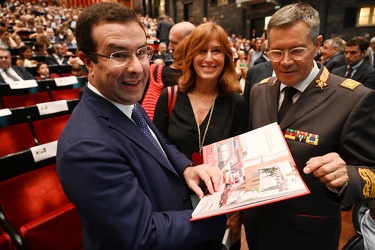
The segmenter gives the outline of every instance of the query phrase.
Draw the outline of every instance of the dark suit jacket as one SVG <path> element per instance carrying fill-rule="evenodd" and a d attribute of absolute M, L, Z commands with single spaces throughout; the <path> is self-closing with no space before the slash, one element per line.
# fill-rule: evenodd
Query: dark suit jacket
<path fill-rule="evenodd" d="M 288 249 L 296 250 L 337 249 L 340 235 L 341 214 L 340 201 L 344 204 L 361 201 L 367 195 L 374 195 L 374 185 L 370 176 L 374 176 L 375 157 L 374 150 L 375 135 L 373 124 L 375 124 L 374 110 L 375 91 L 369 89 L 360 84 L 354 90 L 339 86 L 346 79 L 329 73 L 327 86 L 322 89 L 315 86 L 315 80 L 306 88 L 280 124 L 283 134 L 287 128 L 320 135 L 317 147 L 297 140 L 286 139 L 288 145 L 301 175 L 311 192 L 309 195 L 278 202 L 252 209 L 246 210 L 246 230 L 249 248 L 253 250 Z M 306 162 L 312 157 L 324 155 L 331 152 L 337 152 L 347 164 L 349 180 L 346 190 L 341 196 L 331 191 L 317 178 L 312 174 L 305 175 L 302 169 L 306 166 Z M 267 83 L 254 85 L 251 92 L 250 115 L 250 129 L 255 129 L 273 122 L 277 122 L 277 112 L 280 81 L 273 85 L 274 78 L 271 78 Z M 324 67 L 323 66 L 316 79 L 325 79 L 320 77 Z M 367 170 L 365 166 L 373 166 Z M 364 170 L 358 171 L 358 167 Z"/>
<path fill-rule="evenodd" d="M 329 60 L 324 63 L 324 65 L 330 72 L 335 68 L 342 67 L 340 66 L 346 65 L 345 57 L 343 52 L 339 52 L 339 53 L 332 56 Z"/>
<path fill-rule="evenodd" d="M 263 55 L 260 56 L 260 57 L 255 60 L 253 66 L 259 64 L 260 63 L 267 62 L 267 60 L 265 56 Z"/>
<path fill-rule="evenodd" d="M 272 76 L 273 70 L 271 61 L 266 61 L 268 62 L 260 63 L 249 68 L 247 72 L 244 90 L 243 96 L 248 107 L 249 106 L 250 100 L 250 92 L 252 87 L 257 83 L 264 79 Z"/>
<path fill-rule="evenodd" d="M 35 80 L 34 76 L 30 73 L 28 72 L 26 68 L 22 67 L 15 66 L 11 66 L 11 67 L 22 79 L 27 80 Z M 0 83 L 5 83 L 5 81 L 1 74 L 0 75 Z"/>
<path fill-rule="evenodd" d="M 70 119 L 59 140 L 57 156 L 57 171 L 63 187 L 68 197 L 77 208 L 83 223 L 83 236 L 85 249 L 188 249 L 197 244 L 223 236 L 226 224 L 226 216 L 220 216 L 197 222 L 190 222 L 192 210 L 189 195 L 183 175 L 184 168 L 192 162 L 181 153 L 173 146 L 167 144 L 163 139 L 140 105 L 138 107 L 149 126 L 155 133 L 169 160 L 158 150 L 132 121 L 113 104 L 86 88 L 85 92 Z"/>
<path fill-rule="evenodd" d="M 352 77 L 353 80 L 360 82 L 365 86 L 367 87 L 375 90 L 375 68 L 371 65 L 363 61 L 356 71 L 354 75 Z M 331 73 L 335 74 L 339 76 L 345 77 L 345 76 L 347 69 L 347 65 L 345 65 L 331 71 Z"/>
<path fill-rule="evenodd" d="M 46 56 L 45 58 L 45 62 L 49 65 L 60 65 L 59 63 L 53 55 L 49 55 L 51 56 Z M 66 58 L 64 58 L 63 61 L 62 65 L 63 64 L 68 64 L 68 62 Z"/>

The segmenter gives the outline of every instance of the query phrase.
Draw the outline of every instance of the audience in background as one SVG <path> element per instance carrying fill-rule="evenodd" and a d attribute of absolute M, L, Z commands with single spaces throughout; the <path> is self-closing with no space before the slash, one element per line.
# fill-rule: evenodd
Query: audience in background
<path fill-rule="evenodd" d="M 10 37 L 10 33 L 8 31 L 5 27 L 0 27 L 0 47 L 9 48 L 16 48 L 17 46 L 17 45 L 14 40 Z"/>
<path fill-rule="evenodd" d="M 367 53 L 366 58 L 369 63 L 374 67 L 375 67 L 375 36 L 373 37 L 372 37 L 370 41 L 370 45 L 367 50 Z"/>
<path fill-rule="evenodd" d="M 58 78 L 61 76 L 58 74 L 54 73 L 50 73 L 49 71 L 49 67 L 47 63 L 43 62 L 39 62 L 36 67 L 36 70 L 39 75 L 35 76 L 35 79 L 38 80 L 51 79 Z"/>
<path fill-rule="evenodd" d="M 17 66 L 28 67 L 36 67 L 37 63 L 38 63 L 37 61 L 32 59 L 33 55 L 33 52 L 29 45 L 25 45 L 20 48 L 19 49 L 19 56 L 17 60 L 16 59 L 16 64 Z"/>
<path fill-rule="evenodd" d="M 0 48 L 0 83 L 12 83 L 16 81 L 27 80 L 33 80 L 34 76 L 30 73 L 27 71 L 25 67 L 13 66 L 12 67 L 11 60 L 11 54 L 9 50 L 5 48 L 1 47 Z"/>
<path fill-rule="evenodd" d="M 375 68 L 364 60 L 365 57 L 370 44 L 366 38 L 357 36 L 349 40 L 345 46 L 344 50 L 346 65 L 336 68 L 331 71 L 334 74 L 344 77 L 352 79 L 361 83 L 367 87 L 375 90 Z"/>
<path fill-rule="evenodd" d="M 321 61 L 326 68 L 330 71 L 335 68 L 341 67 L 342 66 L 346 64 L 345 61 L 345 57 L 343 52 L 344 48 L 344 44 L 342 39 L 340 38 L 333 38 L 331 39 L 325 40 L 321 49 L 322 56 L 321 57 Z"/>

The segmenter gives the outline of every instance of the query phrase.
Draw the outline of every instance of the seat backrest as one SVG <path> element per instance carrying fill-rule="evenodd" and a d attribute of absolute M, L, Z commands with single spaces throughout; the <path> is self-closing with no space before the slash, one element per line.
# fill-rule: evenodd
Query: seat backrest
<path fill-rule="evenodd" d="M 14 250 L 12 242 L 10 236 L 4 232 L 2 228 L 0 226 L 0 249 L 3 250 Z"/>
<path fill-rule="evenodd" d="M 30 117 L 33 129 L 35 131 L 35 135 L 39 143 L 43 144 L 57 140 L 59 137 L 69 119 L 72 112 L 74 108 L 77 104 L 79 100 L 73 100 L 67 101 L 68 109 L 67 111 L 63 111 L 56 113 L 45 115 L 40 115 L 37 106 L 32 106 L 28 107 L 28 113 Z"/>
<path fill-rule="evenodd" d="M 11 114 L 9 115 L 0 116 L 0 141 L 2 142 L 0 145 L 0 157 L 20 151 L 25 150 L 31 147 L 36 146 L 36 142 L 34 132 L 30 125 L 30 121 L 28 118 L 27 108 L 23 107 L 18 108 L 10 109 Z"/>
<path fill-rule="evenodd" d="M 35 87 L 20 89 L 12 89 L 6 84 L 4 85 L 0 85 L 0 94 L 2 98 L 2 103 L 5 108 L 12 108 L 24 106 L 30 106 L 39 103 L 48 102 L 52 100 L 49 93 L 47 90 L 47 86 L 39 85 Z"/>
<path fill-rule="evenodd" d="M 63 65 L 49 65 L 49 72 L 51 73 L 55 73 L 61 75 L 59 76 L 64 76 L 63 74 L 72 72 L 71 71 L 71 65 L 69 64 L 65 64 Z"/>
<path fill-rule="evenodd" d="M 75 84 L 63 86 L 57 86 L 55 82 L 51 83 L 50 87 L 49 88 L 51 95 L 51 96 L 54 101 L 59 100 L 67 100 L 78 99 L 79 97 L 79 93 L 80 89 L 86 85 L 87 81 L 88 81 L 87 76 L 83 76 L 81 77 L 77 77 L 77 83 Z"/>
<path fill-rule="evenodd" d="M 66 196 L 58 179 L 56 168 L 56 157 L 53 156 L 43 160 L 36 162 L 30 150 L 0 158 L 0 203 L 0 220 L 2 225 L 11 238 L 18 249 L 42 250 L 57 249 L 82 249 L 82 244 L 81 223 L 75 208 L 70 202 Z M 36 151 L 43 149 L 44 145 L 41 145 L 39 149 Z"/>
<path fill-rule="evenodd" d="M 9 179 L 0 183 L 0 203 L 6 216 L 15 228 L 18 229 L 22 226 L 58 209 L 70 203 L 63 190 L 57 176 L 56 165 L 54 164 Z"/>

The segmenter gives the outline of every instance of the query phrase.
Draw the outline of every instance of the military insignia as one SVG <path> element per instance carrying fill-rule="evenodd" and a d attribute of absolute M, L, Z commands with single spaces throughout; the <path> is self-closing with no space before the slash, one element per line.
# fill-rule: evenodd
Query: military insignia
<path fill-rule="evenodd" d="M 324 67 L 321 75 L 317 81 L 316 79 L 316 82 L 315 87 L 320 88 L 322 91 L 324 87 L 328 86 L 327 82 L 329 78 L 329 72 L 327 68 L 325 67 Z"/>
<path fill-rule="evenodd" d="M 267 77 L 269 78 L 266 78 L 259 82 L 260 85 L 263 84 L 267 83 L 271 77 Z"/>
<path fill-rule="evenodd" d="M 345 81 L 340 84 L 340 86 L 344 87 L 348 89 L 353 90 L 361 84 L 360 82 L 355 81 L 351 79 L 346 79 Z"/>
<path fill-rule="evenodd" d="M 288 128 L 285 133 L 284 136 L 287 140 L 288 139 L 296 141 L 304 142 L 304 143 L 312 145 L 317 146 L 320 138 L 320 135 L 315 134 L 311 133 Z"/>
<path fill-rule="evenodd" d="M 375 173 L 370 170 L 371 169 L 365 168 L 358 168 L 358 173 L 365 183 L 364 188 L 363 186 L 362 192 L 363 198 L 375 198 Z"/>
<path fill-rule="evenodd" d="M 271 86 L 274 86 L 278 80 L 278 78 L 275 78 L 275 79 L 272 84 Z"/>

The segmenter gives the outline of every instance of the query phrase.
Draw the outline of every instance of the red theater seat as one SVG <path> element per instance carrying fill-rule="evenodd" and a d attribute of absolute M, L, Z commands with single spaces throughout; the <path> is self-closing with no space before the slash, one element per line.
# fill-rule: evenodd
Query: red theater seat
<path fill-rule="evenodd" d="M 14 250 L 12 242 L 10 236 L 3 231 L 1 227 L 0 229 L 0 249 L 3 250 Z"/>
<path fill-rule="evenodd" d="M 47 115 L 40 115 L 37 107 L 35 106 L 28 107 L 28 113 L 30 116 L 32 126 L 35 132 L 35 135 L 39 143 L 42 144 L 58 140 L 59 137 L 69 119 L 74 107 L 78 104 L 78 100 L 70 100 L 66 102 L 69 110 Z"/>
<path fill-rule="evenodd" d="M 29 172 L 8 179 L 0 182 L 0 202 L 2 209 L 7 221 L 11 224 L 15 231 L 19 233 L 22 239 L 22 245 L 29 250 L 59 250 L 82 249 L 82 234 L 81 223 L 75 208 L 67 198 L 58 179 L 55 164 L 35 169 L 35 166 L 29 166 Z"/>
<path fill-rule="evenodd" d="M 9 154 L 24 150 L 25 150 L 36 145 L 33 133 L 30 127 L 26 108 L 22 107 L 23 108 L 18 108 L 10 109 L 12 114 L 4 116 L 0 116 L 0 142 L 2 142 L 0 145 L 0 157 Z"/>
<path fill-rule="evenodd" d="M 3 107 L 7 108 L 11 108 L 34 105 L 38 103 L 48 102 L 51 101 L 50 95 L 45 86 L 39 85 L 35 87 L 20 89 L 12 89 L 7 85 L 0 85 L 0 94 L 2 98 L 2 103 Z"/>

